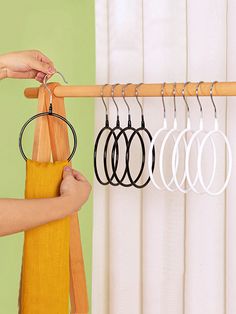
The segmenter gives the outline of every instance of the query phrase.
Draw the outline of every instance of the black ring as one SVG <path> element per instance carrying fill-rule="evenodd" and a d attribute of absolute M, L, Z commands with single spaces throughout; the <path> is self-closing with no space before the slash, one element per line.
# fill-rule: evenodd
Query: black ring
<path fill-rule="evenodd" d="M 22 155 L 25 160 L 27 161 L 27 159 L 28 159 L 23 150 L 22 143 L 22 138 L 25 130 L 29 123 L 35 119 L 39 117 L 49 115 L 57 118 L 63 121 L 68 125 L 72 132 L 74 140 L 74 145 L 72 151 L 67 160 L 70 161 L 74 155 L 77 147 L 77 136 L 74 128 L 70 122 L 64 117 L 58 114 L 51 112 L 42 112 L 35 115 L 28 119 L 22 127 L 19 136 L 19 148 Z"/>
<path fill-rule="evenodd" d="M 107 125 L 106 124 L 100 131 L 97 136 L 94 147 L 94 170 L 96 177 L 100 184 L 104 185 L 108 185 L 110 182 L 109 183 L 109 178 L 107 178 L 108 180 L 107 182 L 103 182 L 100 177 L 98 172 L 97 165 L 97 150 L 99 142 L 100 139 L 102 135 L 105 130 L 110 130 L 109 137 L 112 132 L 112 128 Z M 119 154 L 119 150 L 117 147 L 117 153 L 116 166 L 117 168 Z M 115 137 L 116 137 L 114 133 L 113 135 Z"/>
<path fill-rule="evenodd" d="M 109 134 L 105 143 L 104 150 L 104 155 L 103 161 L 104 165 L 104 169 L 106 177 L 109 183 L 114 186 L 118 186 L 119 184 L 119 182 L 112 182 L 113 178 L 115 177 L 114 170 L 115 168 L 115 172 L 117 170 L 119 157 L 119 147 L 117 144 L 115 148 L 116 150 L 116 155 L 115 164 L 113 168 L 112 166 L 113 173 L 111 177 L 109 176 L 107 164 L 107 156 L 108 144 L 112 135 L 114 136 L 115 144 L 117 137 L 114 131 L 118 130 L 122 131 L 122 128 L 118 125 L 112 129 L 111 130 Z M 126 147 L 128 143 L 128 139 L 126 134 L 124 132 L 124 136 L 126 143 Z M 114 161 L 114 153 L 112 149 L 112 157 Z M 123 176 L 122 179 L 124 179 Z"/>
<path fill-rule="evenodd" d="M 124 172 L 121 178 L 122 179 L 119 179 L 116 172 L 117 168 L 115 170 L 114 157 L 114 151 L 115 149 L 118 145 L 118 141 L 121 136 L 124 132 L 124 135 L 127 130 L 131 130 L 134 133 L 136 129 L 130 125 L 129 125 L 120 132 L 117 136 L 115 141 L 113 145 L 111 157 L 112 163 L 112 167 L 113 173 L 117 181 L 121 186 L 125 187 L 129 187 L 133 185 L 130 181 L 130 183 L 123 183 L 123 179 L 124 180 L 128 170 L 126 169 L 128 168 L 127 157 L 126 160 L 125 170 Z M 142 148 L 142 164 L 138 175 L 134 181 L 132 182 L 137 182 L 141 176 L 144 168 L 145 162 L 145 147 L 144 142 L 140 134 L 138 133 L 137 132 L 138 137 L 139 137 Z M 126 145 L 126 149 L 127 151 L 127 147 Z"/>
<path fill-rule="evenodd" d="M 145 131 L 148 136 L 151 144 L 152 138 L 152 137 L 150 133 L 145 127 L 141 126 L 133 132 L 129 139 L 129 140 L 126 152 L 126 161 L 128 166 L 127 167 L 127 172 L 129 179 L 133 186 L 134 186 L 137 188 L 142 188 L 146 186 L 150 181 L 150 176 L 148 176 L 148 178 L 144 184 L 138 185 L 136 183 L 137 181 L 132 179 L 129 166 L 130 155 L 130 151 L 131 143 L 137 133 L 138 135 L 140 131 Z M 155 149 L 153 146 L 152 153 L 152 172 L 154 171 L 155 163 Z"/>

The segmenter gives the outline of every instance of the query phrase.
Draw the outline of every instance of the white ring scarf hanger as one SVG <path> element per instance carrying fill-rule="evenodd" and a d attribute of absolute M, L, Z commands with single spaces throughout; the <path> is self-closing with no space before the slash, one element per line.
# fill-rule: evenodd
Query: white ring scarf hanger
<path fill-rule="evenodd" d="M 182 179 L 181 183 L 180 184 L 177 178 L 177 177 L 176 156 L 179 150 L 179 146 L 181 139 L 182 139 L 184 135 L 185 137 L 190 131 L 193 135 L 194 131 L 191 126 L 190 113 L 189 106 L 186 100 L 185 95 L 185 87 L 190 83 L 189 81 L 184 84 L 184 86 L 182 90 L 182 94 L 184 101 L 186 105 L 187 113 L 187 124 L 186 128 L 182 130 L 176 140 L 172 155 L 172 171 L 175 184 L 178 190 L 183 193 L 186 193 L 192 190 L 196 184 L 198 180 L 198 171 L 197 173 L 192 184 L 192 188 L 190 185 L 188 188 L 183 188 L 182 186 L 184 182 L 186 181 Z M 186 145 L 187 145 L 185 140 L 185 149 L 186 147 L 185 154 L 185 169 L 183 178 L 185 179 L 186 179 L 187 175 L 186 166 L 186 152 L 187 150 Z M 198 149 L 200 144 L 198 140 Z"/>
<path fill-rule="evenodd" d="M 153 138 L 151 142 L 148 155 L 148 168 L 149 174 L 151 181 L 156 188 L 161 191 L 165 190 L 166 189 L 166 185 L 168 185 L 168 190 L 169 188 L 169 186 L 172 185 L 174 179 L 172 175 L 172 177 L 168 184 L 165 185 L 166 181 L 164 183 L 164 187 L 161 187 L 157 182 L 154 177 L 154 170 L 152 170 L 152 152 L 155 145 L 155 144 L 161 135 L 162 133 L 166 132 L 170 133 L 168 131 L 166 116 L 166 110 L 164 98 L 164 95 L 165 81 L 162 85 L 161 93 L 162 97 L 163 111 L 163 124 L 162 128 L 157 131 L 153 137 Z M 177 152 L 177 156 L 176 163 L 178 163 L 179 159 L 179 155 Z M 160 167 L 160 162 L 158 168 L 159 172 L 161 172 Z M 173 134 L 171 135 L 174 141 L 175 141 L 175 138 Z"/>
<path fill-rule="evenodd" d="M 199 150 L 197 168 L 198 166 L 199 179 L 202 186 L 205 192 L 210 195 L 215 196 L 221 194 L 226 188 L 229 182 L 231 176 L 232 170 L 232 150 L 228 139 L 226 135 L 219 129 L 219 125 L 218 120 L 216 107 L 213 98 L 212 92 L 214 84 L 217 83 L 216 81 L 212 83 L 210 91 L 210 95 L 212 103 L 214 108 L 215 120 L 215 125 L 214 129 L 207 134 L 203 139 Z M 204 147 L 208 140 L 211 139 L 214 134 L 217 134 L 221 136 L 225 143 L 225 146 L 227 150 L 228 160 L 227 174 L 224 182 L 222 186 L 216 191 L 210 191 L 210 189 L 211 185 L 206 186 L 203 179 L 202 168 L 202 158 Z"/>
<path fill-rule="evenodd" d="M 185 162 L 185 166 L 187 177 L 187 182 L 190 187 L 191 190 L 198 194 L 202 194 L 206 191 L 205 190 L 201 191 L 197 190 L 195 186 L 198 180 L 196 181 L 195 182 L 196 178 L 199 179 L 199 175 L 198 166 L 197 169 L 197 173 L 195 178 L 194 181 L 192 181 L 189 167 L 191 151 L 193 143 L 197 140 L 198 150 L 199 153 L 200 146 L 200 142 L 198 138 L 199 135 L 203 134 L 207 134 L 207 132 L 203 127 L 203 110 L 199 97 L 198 92 L 200 84 L 204 82 L 200 81 L 197 86 L 196 89 L 196 95 L 199 106 L 200 113 L 200 117 L 199 128 L 192 136 L 189 141 L 186 152 Z M 207 187 L 210 187 L 212 184 L 215 176 L 216 170 L 216 153 L 215 144 L 213 140 L 211 138 L 211 142 L 213 150 L 213 171 Z"/>

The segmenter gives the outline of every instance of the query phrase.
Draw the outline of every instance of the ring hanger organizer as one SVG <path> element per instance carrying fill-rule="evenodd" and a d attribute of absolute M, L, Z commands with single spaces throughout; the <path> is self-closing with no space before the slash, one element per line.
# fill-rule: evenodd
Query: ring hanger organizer
<path fill-rule="evenodd" d="M 73 135 L 74 143 L 73 148 L 71 153 L 67 159 L 69 161 L 72 159 L 76 151 L 77 145 L 77 137 L 76 132 L 72 124 L 64 117 L 63 116 L 53 112 L 53 108 L 52 93 L 50 89 L 48 87 L 46 83 L 47 83 L 47 79 L 48 75 L 45 75 L 43 82 L 44 86 L 48 92 L 49 93 L 50 101 L 49 107 L 48 111 L 44 112 L 41 112 L 31 117 L 25 122 L 20 131 L 19 138 L 19 148 L 22 156 L 25 160 L 26 161 L 28 159 L 24 152 L 22 144 L 22 138 L 25 130 L 28 125 L 34 120 L 40 117 L 45 116 L 51 116 L 61 120 L 67 124 L 71 131 Z M 58 71 L 55 72 L 60 75 L 64 81 L 66 84 L 67 82 L 62 73 Z"/>
<path fill-rule="evenodd" d="M 101 97 L 105 110 L 105 126 L 99 131 L 95 140 L 94 151 L 94 170 L 96 178 L 100 184 L 117 186 L 143 188 L 150 182 L 159 190 L 179 191 L 185 194 L 191 190 L 197 193 L 207 193 L 211 195 L 217 195 L 223 192 L 228 184 L 232 170 L 232 154 L 230 144 L 225 134 L 219 129 L 215 103 L 214 104 L 213 95 L 224 96 L 236 95 L 236 82 L 220 82 L 206 83 L 202 81 L 198 83 L 186 82 L 187 83 L 138 84 L 109 84 L 90 86 L 57 86 L 53 91 L 54 95 L 58 97 Z M 146 126 L 144 116 L 143 107 L 139 100 L 139 97 L 155 97 L 162 96 L 163 112 L 163 125 L 155 132 L 153 136 Z M 228 158 L 228 164 L 226 178 L 223 185 L 215 191 L 211 190 L 216 174 L 216 145 L 213 138 L 216 134 L 223 139 Z M 203 125 L 203 111 L 199 96 L 210 96 L 212 104 L 214 108 L 215 120 L 215 128 L 208 132 Z M 202 163 L 205 146 L 209 141 L 212 148 L 213 157 L 212 161 L 213 169 L 207 183 L 203 177 Z M 186 99 L 187 96 L 193 96 L 197 97 L 200 113 L 199 129 L 194 130 L 191 124 L 189 104 Z M 136 162 L 139 171 L 135 178 L 132 177 L 130 156 L 132 149 L 132 143 L 135 137 L 137 137 L 141 150 L 141 158 L 140 165 Z M 186 107 L 187 117 L 187 124 L 185 128 L 181 130 L 177 124 L 176 113 L 176 96 L 182 96 Z M 127 97 L 136 97 L 137 104 L 140 108 L 141 114 L 141 124 L 138 128 L 133 126 L 131 120 L 131 112 Z M 171 158 L 171 166 L 172 176 L 168 181 L 164 172 L 164 161 L 166 154 L 166 148 L 167 142 L 171 139 L 174 143 Z M 171 129 L 167 124 L 165 103 L 164 97 L 173 97 L 174 107 L 174 124 Z M 127 110 L 127 116 L 128 120 L 126 126 L 121 126 L 120 120 L 119 107 L 114 97 L 122 97 Z M 108 110 L 108 105 L 103 98 L 110 96 L 116 108 L 116 122 L 114 128 L 110 124 Z M 197 144 L 196 172 L 193 177 L 190 171 L 190 156 L 194 144 Z M 98 148 L 101 144 L 101 140 L 103 135 L 107 135 L 102 152 L 103 178 L 102 178 L 98 164 Z M 177 175 L 179 171 L 180 154 L 179 149 L 182 142 L 184 143 L 184 152 L 185 156 L 183 173 L 179 179 Z M 26 97 L 33 98 L 37 97 L 38 90 L 35 88 L 27 88 L 25 92 Z M 124 168 L 121 172 L 121 175 L 118 175 L 119 164 L 121 157 L 124 158 Z M 160 150 L 155 151 L 155 146 L 164 134 Z M 146 162 L 148 171 L 148 178 L 144 180 L 143 176 Z M 121 151 L 120 142 L 122 138 L 125 143 L 125 152 Z M 159 183 L 154 176 L 154 169 L 158 169 Z M 144 142 L 143 138 L 144 132 L 148 138 L 148 144 Z M 197 183 L 201 186 L 202 190 L 197 189 Z M 159 162 L 156 164 L 156 156 L 159 156 Z M 26 127 L 33 117 L 26 122 Z M 107 163 L 110 162 L 110 170 Z M 46 114 L 51 114 L 49 110 Z M 200 136 L 204 137 L 200 141 Z M 187 139 L 187 135 L 191 137 Z"/>
<path fill-rule="evenodd" d="M 144 83 L 141 83 L 135 86 L 135 96 L 141 110 L 141 127 L 137 128 L 133 127 L 131 121 L 131 113 L 129 105 L 125 97 L 125 90 L 131 83 L 126 84 L 122 86 L 122 97 L 127 108 L 128 112 L 128 125 L 122 129 L 120 126 L 119 111 L 118 106 L 114 98 L 114 89 L 121 84 L 112 84 L 111 96 L 117 110 L 117 118 L 116 127 L 110 129 L 104 146 L 103 163 L 105 175 L 107 179 L 107 183 L 115 186 L 120 185 L 124 187 L 128 187 L 133 186 L 137 188 L 143 188 L 151 181 L 158 190 L 178 191 L 186 193 L 192 190 L 197 193 L 203 193 L 197 190 L 195 186 L 199 181 L 205 193 L 212 195 L 217 195 L 223 192 L 229 181 L 232 165 L 232 159 L 230 145 L 227 140 L 222 131 L 218 132 L 221 135 L 225 142 L 229 158 L 229 163 L 227 177 L 223 185 L 217 192 L 209 191 L 214 181 L 216 172 L 216 149 L 214 141 L 212 137 L 218 131 L 208 132 L 203 129 L 203 113 L 201 104 L 199 98 L 199 87 L 204 82 L 199 82 L 196 87 L 196 95 L 200 110 L 200 122 L 199 130 L 194 131 L 191 125 L 190 112 L 189 106 L 186 100 L 185 93 L 185 88 L 191 82 L 186 82 L 183 87 L 182 94 L 187 110 L 187 126 L 182 130 L 178 128 L 176 113 L 176 83 L 174 83 L 172 93 L 174 105 L 174 124 L 172 128 L 167 128 L 166 116 L 166 112 L 164 100 L 164 93 L 165 83 L 163 83 L 161 91 L 163 107 L 163 127 L 157 131 L 153 138 L 150 132 L 146 129 L 145 124 L 143 110 L 138 98 L 138 88 Z M 134 180 L 131 175 L 129 159 L 130 159 L 130 149 L 132 141 L 137 133 L 141 146 L 141 166 L 138 175 Z M 204 183 L 201 166 L 204 147 L 209 139 L 213 150 L 213 169 L 208 185 Z M 171 164 L 172 176 L 168 183 L 164 173 L 164 161 L 165 151 L 167 143 L 171 137 L 175 143 L 172 152 Z M 162 142 L 159 155 L 159 171 L 162 187 L 156 182 L 153 174 L 155 166 L 155 142 L 162 133 L 166 133 Z M 120 179 L 117 174 L 117 170 L 119 161 L 119 141 L 121 136 L 125 136 L 126 152 L 125 153 L 126 161 L 123 174 Z M 142 177 L 146 156 L 146 150 L 144 142 L 139 132 L 143 131 L 148 135 L 150 142 L 150 146 L 148 154 L 148 165 L 149 175 L 147 180 L 142 184 L 138 184 L 138 180 Z M 191 181 L 189 167 L 190 157 L 190 153 L 194 140 L 197 140 L 197 148 L 198 152 L 197 165 L 197 172 L 193 180 Z M 184 171 L 180 181 L 178 180 L 177 175 L 180 160 L 179 147 L 181 141 L 184 142 L 185 157 L 187 161 L 184 165 Z M 111 150 L 111 159 L 112 173 L 109 177 L 107 166 L 107 162 L 108 144 L 112 135 L 115 139 Z M 212 96 L 213 85 L 217 82 L 213 82 L 210 88 L 210 96 L 216 112 L 216 108 Z M 95 175 L 97 175 L 97 147 L 96 145 L 94 156 L 96 166 Z M 200 142 L 199 138 L 197 137 L 200 133 L 204 133 L 204 141 Z M 191 133 L 191 140 L 187 142 L 186 137 L 187 133 Z M 104 103 L 104 88 L 107 84 L 102 87 L 102 99 Z M 107 104 L 106 107 L 106 116 L 109 125 L 109 119 L 107 113 Z M 123 182 L 127 174 L 129 182 Z M 128 130 L 132 132 L 130 136 L 126 135 Z M 119 130 L 119 134 L 115 134 L 115 130 Z M 116 180 L 115 184 L 112 180 L 114 176 Z M 98 137 L 100 140 L 100 132 Z M 187 187 L 185 183 L 189 183 Z M 101 180 L 99 176 L 98 181 Z"/>

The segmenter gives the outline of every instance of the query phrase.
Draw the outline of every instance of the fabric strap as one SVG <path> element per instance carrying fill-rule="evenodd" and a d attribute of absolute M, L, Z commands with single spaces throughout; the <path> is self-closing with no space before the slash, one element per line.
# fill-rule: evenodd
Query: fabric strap
<path fill-rule="evenodd" d="M 25 232 L 22 269 L 20 308 L 20 314 L 69 314 L 69 252 L 70 230 L 70 217 L 65 218 L 43 225 Z M 26 165 L 26 172 L 25 195 L 25 199 L 55 197 L 59 195 L 59 189 L 64 166 L 68 164 L 68 161 L 42 162 L 27 160 Z"/>

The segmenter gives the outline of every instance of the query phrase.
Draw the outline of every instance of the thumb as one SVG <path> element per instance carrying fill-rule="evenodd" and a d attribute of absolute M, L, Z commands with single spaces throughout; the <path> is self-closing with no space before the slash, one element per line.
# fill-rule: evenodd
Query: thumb
<path fill-rule="evenodd" d="M 72 170 L 71 167 L 67 166 L 65 166 L 63 170 L 63 179 L 69 176 L 73 176 Z"/>
<path fill-rule="evenodd" d="M 51 74 L 55 73 L 56 70 L 49 64 L 45 62 L 42 62 L 37 60 L 33 60 L 30 65 L 33 70 L 38 70 L 36 71 L 42 72 L 46 74 Z"/>

